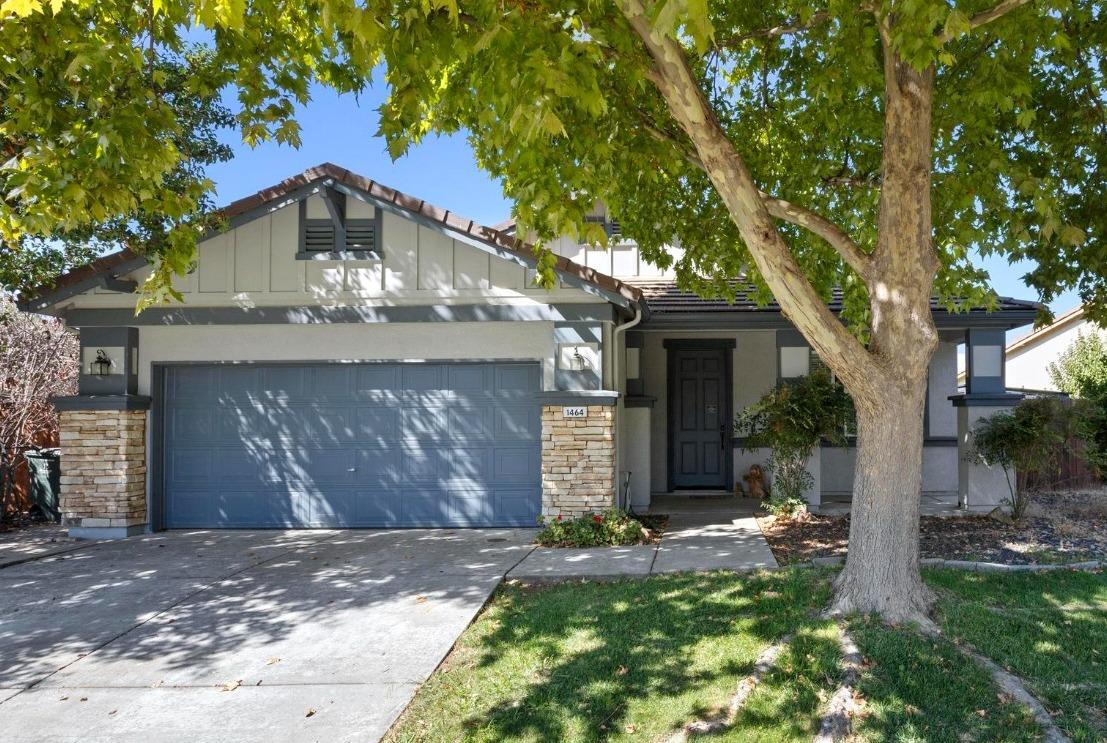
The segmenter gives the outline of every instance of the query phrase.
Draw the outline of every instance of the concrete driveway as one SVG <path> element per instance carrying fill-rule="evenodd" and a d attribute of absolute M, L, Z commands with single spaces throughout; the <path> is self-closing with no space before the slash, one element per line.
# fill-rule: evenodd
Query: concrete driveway
<path fill-rule="evenodd" d="M 0 717 L 5 741 L 376 741 L 385 731 L 477 613 L 503 575 L 531 551 L 532 530 L 230 531 L 178 531 L 107 543 L 0 569 Z"/>

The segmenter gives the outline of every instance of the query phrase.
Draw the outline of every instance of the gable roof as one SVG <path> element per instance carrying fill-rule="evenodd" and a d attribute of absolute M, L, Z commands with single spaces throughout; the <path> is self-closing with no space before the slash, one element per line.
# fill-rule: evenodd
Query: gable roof
<path fill-rule="evenodd" d="M 1074 308 L 1058 316 L 1053 323 L 1033 330 L 1008 344 L 1005 352 L 1009 358 L 1012 353 L 1020 353 L 1044 341 L 1084 319 L 1084 305 L 1079 305 Z"/>
<path fill-rule="evenodd" d="M 510 231 L 489 227 L 330 163 L 323 163 L 231 203 L 217 212 L 234 228 L 311 195 L 319 185 L 332 184 L 344 191 L 351 190 L 375 205 L 443 232 L 470 245 L 530 267 L 537 263 L 532 246 L 514 236 Z M 65 273 L 51 284 L 36 288 L 20 304 L 24 309 L 41 310 L 102 284 L 106 281 L 138 269 L 147 264 L 146 258 L 127 248 Z M 641 292 L 633 286 L 557 255 L 554 271 L 569 282 L 624 307 L 641 300 Z"/>

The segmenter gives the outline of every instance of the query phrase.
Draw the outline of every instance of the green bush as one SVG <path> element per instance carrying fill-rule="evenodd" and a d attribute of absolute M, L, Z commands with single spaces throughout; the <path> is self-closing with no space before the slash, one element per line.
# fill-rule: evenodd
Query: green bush
<path fill-rule="evenodd" d="M 739 413 L 735 423 L 736 434 L 745 437 L 744 449 L 770 448 L 772 453 L 766 467 L 771 477 L 768 500 L 763 506 L 775 515 L 787 518 L 806 508 L 805 494 L 815 482 L 806 469 L 806 463 L 821 439 L 843 443 L 855 417 L 852 401 L 844 389 L 825 369 L 817 368 L 809 375 L 785 382 Z"/>
<path fill-rule="evenodd" d="M 1057 362 L 1049 365 L 1048 370 L 1052 379 L 1058 388 L 1074 397 L 1073 415 L 1076 435 L 1085 442 L 1084 460 L 1099 477 L 1107 477 L 1107 341 L 1098 332 L 1087 335 L 1081 334 L 1059 357 Z"/>
<path fill-rule="evenodd" d="M 543 527 L 535 539 L 543 546 L 576 547 L 613 546 L 635 544 L 645 541 L 650 535 L 641 522 L 623 511 L 610 509 L 602 514 L 593 514 L 567 519 L 560 516 L 553 518 L 539 517 L 539 522 Z"/>
<path fill-rule="evenodd" d="M 1008 502 L 1014 518 L 1022 519 L 1029 501 L 1029 494 L 1019 487 L 1012 469 L 1027 472 L 1045 472 L 1057 467 L 1060 452 L 1068 437 L 1071 415 L 1068 409 L 1054 397 L 1030 397 L 1022 400 L 1009 412 L 1001 412 L 979 422 L 974 430 L 974 449 L 969 455 L 989 465 L 999 465 L 1005 473 L 1010 495 Z"/>

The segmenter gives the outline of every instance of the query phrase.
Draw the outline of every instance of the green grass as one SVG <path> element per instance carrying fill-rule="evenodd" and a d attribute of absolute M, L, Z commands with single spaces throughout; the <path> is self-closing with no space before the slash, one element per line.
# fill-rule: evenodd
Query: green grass
<path fill-rule="evenodd" d="M 1033 692 L 1053 714 L 1055 723 L 1076 742 L 1107 741 L 1107 574 L 1072 571 L 1057 571 L 1037 575 L 1026 573 L 978 573 L 945 570 L 927 572 L 928 581 L 942 592 L 935 616 L 950 637 L 962 639 L 1026 681 Z"/>
<path fill-rule="evenodd" d="M 935 741 L 982 742 L 1034 741 L 1038 739 L 1038 728 L 1031 714 L 1020 705 L 999 698 L 988 674 L 981 670 L 948 641 L 927 639 L 910 630 L 890 628 L 879 623 L 858 619 L 850 623 L 851 634 L 866 660 L 858 687 L 865 700 L 865 713 L 854 722 L 855 731 L 862 740 L 909 742 Z"/>
<path fill-rule="evenodd" d="M 537 589 L 505 588 L 463 637 L 445 667 L 426 683 L 387 739 L 391 741 L 550 741 L 651 740 L 703 713 L 726 705 L 738 681 L 750 672 L 760 651 L 790 631 L 810 630 L 805 647 L 821 657 L 837 650 L 831 636 L 817 630 L 827 624 L 816 617 L 829 598 L 827 574 L 809 570 L 769 573 L 740 577 L 728 574 L 668 576 L 614 583 L 572 583 Z M 785 698 L 793 692 L 778 690 L 780 699 L 766 701 L 761 710 L 789 704 L 802 721 L 785 720 L 787 729 L 800 725 L 809 739 L 819 705 L 805 708 Z M 769 732 L 762 740 L 791 739 Z"/>
<path fill-rule="evenodd" d="M 823 708 L 841 679 L 835 626 L 817 616 L 829 597 L 829 572 L 799 569 L 746 576 L 728 574 L 663 576 L 615 583 L 574 583 L 538 588 L 505 586 L 463 637 L 443 668 L 424 685 L 389 736 L 388 741 L 651 741 L 695 718 L 724 709 L 738 681 L 751 671 L 756 658 L 769 645 L 791 631 L 796 637 L 751 696 L 730 729 L 697 741 L 810 741 Z M 1107 741 L 1107 576 L 1087 573 L 988 574 L 935 569 L 925 575 L 942 596 L 935 616 L 950 638 L 962 638 L 1028 681 L 1034 692 L 1056 715 L 1057 724 L 1077 741 Z M 863 713 L 853 722 L 857 740 L 918 742 L 1031 741 L 1041 738 L 1029 711 L 998 693 L 990 678 L 948 640 L 936 640 L 855 617 L 849 626 L 866 660 L 858 687 L 864 698 Z"/>

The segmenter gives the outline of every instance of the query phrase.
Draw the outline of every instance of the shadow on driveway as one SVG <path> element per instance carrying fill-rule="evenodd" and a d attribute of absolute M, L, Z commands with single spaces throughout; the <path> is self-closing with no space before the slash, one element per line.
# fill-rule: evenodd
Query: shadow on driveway
<path fill-rule="evenodd" d="M 531 550 L 532 529 L 478 530 L 252 531 L 174 531 L 114 542 L 0 570 L 0 709 L 7 741 L 150 740 L 151 735 L 170 740 L 376 740 L 445 655 L 506 572 Z"/>

